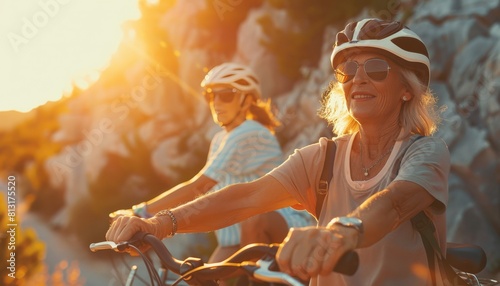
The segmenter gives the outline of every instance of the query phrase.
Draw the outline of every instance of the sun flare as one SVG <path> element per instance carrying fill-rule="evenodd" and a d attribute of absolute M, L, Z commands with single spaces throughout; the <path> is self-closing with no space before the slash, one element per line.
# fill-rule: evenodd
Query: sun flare
<path fill-rule="evenodd" d="M 2 38 L 0 46 L 0 92 L 2 99 L 0 110 L 9 110 L 28 111 L 46 102 L 60 99 L 73 84 L 83 89 L 87 87 L 97 80 L 102 69 L 106 67 L 113 54 L 117 49 L 123 35 L 122 25 L 125 21 L 140 18 L 138 0 L 87 0 L 83 1 L 67 0 L 15 1 L 0 0 L 0 34 Z"/>

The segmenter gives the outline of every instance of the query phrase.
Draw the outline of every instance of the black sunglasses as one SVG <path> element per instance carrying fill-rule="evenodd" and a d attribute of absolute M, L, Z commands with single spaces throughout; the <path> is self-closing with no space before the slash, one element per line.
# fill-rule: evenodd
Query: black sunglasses
<path fill-rule="evenodd" d="M 347 61 L 342 63 L 337 66 L 335 70 L 335 74 L 337 81 L 341 83 L 345 83 L 353 79 L 359 67 L 359 66 L 363 66 L 365 72 L 370 79 L 377 81 L 383 81 L 388 75 L 390 68 L 388 62 L 382 59 L 375 58 L 367 60 L 364 64 L 360 64 L 354 61 Z"/>
<path fill-rule="evenodd" d="M 235 95 L 239 92 L 237 89 L 233 88 L 228 89 L 216 90 L 215 91 L 210 88 L 207 88 L 203 93 L 207 102 L 212 102 L 215 98 L 216 95 L 219 99 L 219 100 L 225 103 L 229 103 L 233 100 Z"/>

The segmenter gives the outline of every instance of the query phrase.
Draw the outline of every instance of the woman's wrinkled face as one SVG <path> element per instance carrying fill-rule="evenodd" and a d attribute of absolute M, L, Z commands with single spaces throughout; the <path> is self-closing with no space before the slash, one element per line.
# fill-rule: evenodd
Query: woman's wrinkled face
<path fill-rule="evenodd" d="M 404 95 L 407 99 L 411 96 L 407 88 L 401 79 L 399 66 L 385 57 L 375 53 L 352 54 L 343 64 L 343 68 L 346 74 L 346 82 L 342 86 L 346 100 L 347 107 L 353 117 L 362 124 L 367 123 L 382 123 L 392 119 L 397 121 L 402 105 Z"/>

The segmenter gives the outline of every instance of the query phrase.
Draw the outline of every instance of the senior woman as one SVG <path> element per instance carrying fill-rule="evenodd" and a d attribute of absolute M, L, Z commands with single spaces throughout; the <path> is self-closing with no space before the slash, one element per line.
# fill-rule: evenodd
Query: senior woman
<path fill-rule="evenodd" d="M 334 127 L 337 150 L 333 168 L 333 175 L 317 226 L 292 229 L 278 250 L 278 263 L 282 270 L 305 280 L 310 278 L 311 285 L 431 285 L 432 281 L 423 244 L 418 232 L 409 220 L 423 210 L 435 225 L 437 240 L 443 250 L 446 241 L 445 214 L 447 199 L 447 180 L 449 169 L 449 153 L 443 140 L 431 136 L 437 127 L 438 117 L 435 107 L 435 99 L 429 90 L 430 66 L 426 46 L 414 32 L 397 22 L 387 22 L 376 19 L 365 19 L 348 25 L 337 36 L 331 59 L 336 81 L 323 103 L 321 113 Z M 199 232 L 220 228 L 257 214 L 288 206 L 300 205 L 314 215 L 316 208 L 316 194 L 314 190 L 323 167 L 327 139 L 321 138 L 319 142 L 297 150 L 281 165 L 263 177 L 250 183 L 232 185 L 220 191 L 179 207 L 161 212 L 149 220 L 125 217 L 114 222 L 106 234 L 107 239 L 119 242 L 127 239 L 140 230 L 149 232 L 163 238 L 178 232 Z M 352 277 L 330 272 L 342 254 L 355 248 L 360 258 L 360 268 Z M 192 213 L 198 204 L 205 206 L 202 212 Z M 437 270 L 435 280 L 443 281 Z"/>

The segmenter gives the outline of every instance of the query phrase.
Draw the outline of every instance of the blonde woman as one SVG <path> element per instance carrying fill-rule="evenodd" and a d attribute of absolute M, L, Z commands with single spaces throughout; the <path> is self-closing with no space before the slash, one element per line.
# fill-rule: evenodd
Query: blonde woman
<path fill-rule="evenodd" d="M 439 121 L 434 108 L 435 99 L 429 91 L 430 63 L 426 47 L 417 35 L 399 22 L 388 22 L 377 19 L 365 19 L 347 25 L 337 36 L 331 59 L 336 79 L 335 87 L 324 102 L 322 115 L 333 124 L 338 137 L 333 139 L 337 147 L 333 170 L 333 176 L 316 226 L 292 229 L 281 245 L 277 257 L 281 270 L 305 280 L 310 279 L 310 285 L 431 285 L 444 283 L 439 271 L 429 266 L 422 238 L 409 220 L 422 210 L 434 224 L 437 243 L 444 249 L 446 241 L 445 213 L 448 196 L 449 151 L 443 140 L 431 136 Z M 314 191 L 323 167 L 327 140 L 323 137 L 319 142 L 298 150 L 281 165 L 260 179 L 249 183 L 232 185 L 199 200 L 165 211 L 146 221 L 130 218 L 116 221 L 107 232 L 106 238 L 117 242 L 127 240 L 140 229 L 163 238 L 176 232 L 188 232 L 215 229 L 255 215 L 288 206 L 300 204 L 312 214 L 316 212 L 316 195 Z M 353 276 L 345 276 L 331 271 L 344 252 L 354 249 L 359 254 L 360 266 Z M 197 204 L 205 204 L 204 215 L 187 217 L 183 215 Z"/>

